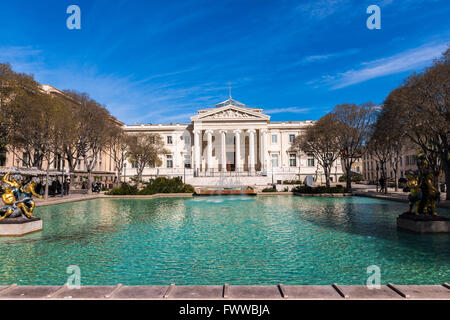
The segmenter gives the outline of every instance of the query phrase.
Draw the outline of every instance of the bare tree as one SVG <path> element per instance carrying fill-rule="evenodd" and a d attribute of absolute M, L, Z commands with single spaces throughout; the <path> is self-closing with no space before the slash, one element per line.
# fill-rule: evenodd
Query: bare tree
<path fill-rule="evenodd" d="M 88 194 L 92 194 L 92 173 L 98 162 L 99 156 L 108 142 L 108 129 L 113 119 L 107 109 L 94 100 L 89 98 L 85 93 L 80 96 L 80 105 L 75 111 L 74 115 L 77 126 L 76 131 L 75 146 L 78 154 L 83 160 L 87 172 L 88 182 Z"/>
<path fill-rule="evenodd" d="M 28 97 L 28 103 L 18 106 L 15 110 L 15 125 L 21 129 L 12 131 L 12 142 L 18 149 L 26 152 L 34 158 L 32 164 L 42 169 L 44 161 L 46 165 L 46 175 L 45 198 L 48 199 L 49 175 L 50 168 L 56 159 L 57 154 L 61 152 L 62 148 L 62 139 L 64 128 L 66 110 L 62 101 L 57 97 L 44 93 L 36 93 Z"/>
<path fill-rule="evenodd" d="M 169 152 L 164 147 L 164 142 L 162 137 L 158 134 L 148 134 L 143 133 L 139 134 L 131 135 L 127 137 L 127 158 L 133 163 L 136 168 L 137 172 L 137 182 L 138 186 L 142 179 L 142 174 L 145 166 L 152 164 L 156 166 L 160 166 L 161 162 L 160 155 L 168 154 Z"/>
<path fill-rule="evenodd" d="M 331 113 L 333 120 L 337 122 L 339 126 L 339 130 L 337 130 L 337 143 L 339 144 L 340 152 L 340 156 L 343 161 L 346 174 L 346 185 L 347 189 L 351 189 L 351 169 L 354 162 L 361 156 L 362 148 L 365 144 L 369 136 L 370 127 L 374 120 L 376 106 L 372 102 L 359 105 L 351 104 L 342 104 L 335 107 Z"/>
<path fill-rule="evenodd" d="M 17 120 L 21 120 L 21 112 L 25 108 L 30 109 L 37 93 L 39 93 L 39 84 L 34 80 L 32 76 L 25 74 L 21 74 L 14 72 L 9 64 L 0 63 L 0 149 L 6 149 L 7 145 L 11 143 L 12 135 L 13 132 L 18 130 Z M 29 157 L 26 159 L 21 159 L 28 164 L 28 159 L 33 160 L 35 157 Z M 33 150 L 25 150 L 25 152 L 33 153 Z M 14 152 L 14 147 L 10 150 Z"/>
<path fill-rule="evenodd" d="M 126 154 L 128 146 L 127 143 L 127 137 L 125 133 L 122 128 L 118 125 L 113 124 L 110 129 L 108 145 L 107 152 L 110 156 L 114 162 L 116 173 L 116 185 L 120 184 L 123 169 L 126 158 Z"/>
<path fill-rule="evenodd" d="M 333 164 L 339 156 L 340 149 L 337 138 L 340 126 L 333 118 L 331 114 L 327 114 L 320 119 L 313 125 L 307 128 L 304 134 L 296 136 L 292 145 L 291 150 L 296 152 L 302 151 L 313 154 L 317 160 L 319 165 L 323 168 L 327 187 L 331 186 L 330 185 L 331 168 Z"/>
<path fill-rule="evenodd" d="M 81 126 L 79 122 L 82 118 L 78 116 L 78 109 L 80 108 L 81 102 L 85 97 L 81 94 L 75 91 L 71 90 L 65 90 L 64 93 L 66 97 L 65 101 L 67 112 L 68 118 L 66 122 L 66 128 L 63 134 L 63 155 L 67 163 L 69 170 L 70 177 L 70 181 L 74 181 L 76 166 L 79 161 L 83 160 L 81 156 L 77 147 L 77 139 L 79 138 L 78 129 Z"/>
<path fill-rule="evenodd" d="M 388 112 L 396 116 L 391 116 L 390 119 L 396 119 L 398 125 L 398 129 L 405 133 L 407 137 L 421 149 L 426 157 L 435 176 L 435 181 L 437 185 L 441 170 L 443 170 L 446 178 L 447 192 L 446 196 L 450 201 L 450 102 L 449 98 L 450 84 L 450 49 L 447 50 L 440 59 L 435 61 L 433 66 L 426 69 L 422 74 L 413 74 L 406 80 L 405 84 L 391 93 L 386 100 L 384 108 Z"/>

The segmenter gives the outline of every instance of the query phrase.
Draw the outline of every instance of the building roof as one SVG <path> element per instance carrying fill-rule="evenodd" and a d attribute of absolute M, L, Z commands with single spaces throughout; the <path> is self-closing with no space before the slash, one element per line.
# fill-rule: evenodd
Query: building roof
<path fill-rule="evenodd" d="M 230 95 L 229 99 L 226 100 L 218 104 L 216 104 L 216 108 L 220 108 L 225 106 L 232 105 L 242 108 L 246 108 L 246 105 L 240 102 L 233 100 Z"/>

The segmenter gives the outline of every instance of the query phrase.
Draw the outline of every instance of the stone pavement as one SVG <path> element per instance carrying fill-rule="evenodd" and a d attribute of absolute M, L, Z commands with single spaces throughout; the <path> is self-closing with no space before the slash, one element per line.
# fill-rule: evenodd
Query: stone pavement
<path fill-rule="evenodd" d="M 381 286 L 377 289 L 370 289 L 363 285 L 347 286 L 334 284 L 317 286 L 303 285 L 282 285 L 262 286 L 242 285 L 182 286 L 177 286 L 173 284 L 169 286 L 123 286 L 119 284 L 115 286 L 84 286 L 78 289 L 70 289 L 67 285 L 61 286 L 0 286 L 0 300 L 16 300 L 23 299 L 30 300 L 63 299 L 84 300 L 88 299 L 101 300 L 107 299 L 158 300 L 222 300 L 226 299 L 231 300 L 337 300 L 353 299 L 358 300 L 404 300 L 408 299 L 433 300 L 450 300 L 450 285 L 446 284 L 440 285 L 396 285 L 390 284 Z"/>

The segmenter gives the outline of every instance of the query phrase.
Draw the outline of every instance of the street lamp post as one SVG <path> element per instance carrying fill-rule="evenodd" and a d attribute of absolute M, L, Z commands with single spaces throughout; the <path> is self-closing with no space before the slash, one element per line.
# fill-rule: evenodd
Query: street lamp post
<path fill-rule="evenodd" d="M 378 180 L 379 174 L 379 165 L 377 160 L 376 163 L 376 192 L 380 191 L 379 190 L 379 178 Z"/>
<path fill-rule="evenodd" d="M 61 187 L 61 197 L 65 196 L 64 195 L 64 186 L 65 178 L 64 171 L 64 167 L 65 161 L 63 157 L 62 161 L 61 172 L 62 172 Z"/>

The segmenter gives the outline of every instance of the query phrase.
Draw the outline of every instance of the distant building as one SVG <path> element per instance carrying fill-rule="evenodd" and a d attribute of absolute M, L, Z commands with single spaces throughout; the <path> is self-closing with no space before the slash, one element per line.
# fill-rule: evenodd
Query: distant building
<path fill-rule="evenodd" d="M 407 144 L 403 147 L 399 161 L 398 166 L 397 179 L 404 178 L 406 177 L 406 172 L 410 170 L 417 171 L 417 148 L 411 144 Z M 371 182 L 376 183 L 381 176 L 381 170 L 380 165 L 374 156 L 370 155 L 367 152 L 363 154 L 362 161 L 362 168 L 364 180 L 367 182 Z M 393 168 L 393 164 L 392 159 L 387 161 L 386 165 L 386 169 L 387 177 L 393 181 L 395 176 Z"/>

